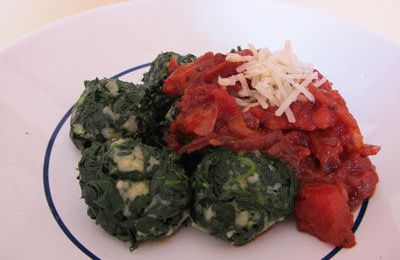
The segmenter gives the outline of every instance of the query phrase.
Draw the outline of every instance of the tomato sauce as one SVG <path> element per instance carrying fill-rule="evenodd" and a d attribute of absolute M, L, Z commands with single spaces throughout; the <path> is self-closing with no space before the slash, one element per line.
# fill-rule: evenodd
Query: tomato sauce
<path fill-rule="evenodd" d="M 180 98 L 178 115 L 165 136 L 168 145 L 179 154 L 196 152 L 207 146 L 227 146 L 236 151 L 260 151 L 285 161 L 295 169 L 302 185 L 314 184 L 323 186 L 329 184 L 342 187 L 346 194 L 346 201 L 350 209 L 354 210 L 363 200 L 371 196 L 378 181 L 377 173 L 368 156 L 377 154 L 380 148 L 376 146 L 364 144 L 358 124 L 347 108 L 346 103 L 337 90 L 332 89 L 332 85 L 328 80 L 321 87 L 316 87 L 311 83 L 308 88 L 315 98 L 315 103 L 304 99 L 299 99 L 290 106 L 296 119 L 295 123 L 290 123 L 284 115 L 280 117 L 275 116 L 276 106 L 264 109 L 259 106 L 251 108 L 245 112 L 238 106 L 235 99 L 241 85 L 222 87 L 218 84 L 218 77 L 228 77 L 236 74 L 236 68 L 243 63 L 225 62 L 225 55 L 208 52 L 190 64 L 179 66 L 173 58 L 169 64 L 170 76 L 165 80 L 164 91 L 171 96 Z M 313 209 L 310 203 L 299 199 L 296 208 L 302 208 L 302 212 Z M 299 218 L 299 229 L 307 231 L 322 239 L 324 236 L 314 230 L 307 230 Z M 339 240 L 325 240 L 336 245 L 351 246 L 354 241 L 347 237 L 346 243 L 338 243 Z M 244 50 L 240 54 L 251 55 L 250 50 Z M 339 204 L 337 212 L 346 211 Z"/>

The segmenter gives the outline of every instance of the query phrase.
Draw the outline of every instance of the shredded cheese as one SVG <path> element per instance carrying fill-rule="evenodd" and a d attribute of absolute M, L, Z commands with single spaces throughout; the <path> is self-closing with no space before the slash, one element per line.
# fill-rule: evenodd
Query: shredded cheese
<path fill-rule="evenodd" d="M 297 100 L 315 102 L 315 98 L 307 88 L 311 84 L 318 88 L 328 80 L 324 77 L 319 79 L 318 74 L 312 65 L 301 62 L 292 51 L 291 42 L 286 40 L 283 50 L 272 52 L 268 48 L 257 49 L 252 45 L 248 45 L 253 55 L 246 55 L 242 56 L 237 53 L 231 53 L 226 56 L 226 61 L 231 62 L 245 62 L 236 68 L 237 74 L 227 78 L 218 77 L 218 84 L 225 88 L 228 86 L 232 86 L 239 82 L 241 88 L 236 99 L 237 104 L 243 108 L 244 112 L 252 107 L 259 106 L 266 110 L 269 106 L 276 107 L 275 116 L 281 116 L 285 114 L 289 122 L 295 123 L 296 119 L 290 107 L 291 104 Z"/>

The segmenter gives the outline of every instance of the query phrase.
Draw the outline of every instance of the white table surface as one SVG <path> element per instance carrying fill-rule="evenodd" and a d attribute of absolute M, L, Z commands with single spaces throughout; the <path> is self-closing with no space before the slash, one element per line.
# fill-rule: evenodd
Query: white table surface
<path fill-rule="evenodd" d="M 93 8 L 104 5 L 124 1 L 122 0 L 20 0 L 0 0 L 0 49 L 9 44 L 17 40 L 21 37 L 55 20 Z M 400 25 L 400 0 L 280 0 L 280 1 L 313 9 L 339 17 L 373 31 L 396 43 L 400 44 L 400 30 L 398 26 Z"/>

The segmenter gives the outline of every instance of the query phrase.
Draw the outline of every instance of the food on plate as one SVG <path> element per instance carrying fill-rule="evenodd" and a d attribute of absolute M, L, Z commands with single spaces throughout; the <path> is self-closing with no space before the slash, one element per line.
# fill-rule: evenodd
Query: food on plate
<path fill-rule="evenodd" d="M 151 66 L 148 72 L 144 73 L 142 81 L 147 85 L 152 87 L 156 87 L 160 89 L 162 88 L 164 81 L 168 76 L 170 74 L 168 64 L 173 58 L 174 62 L 174 65 L 177 66 L 188 63 L 192 63 L 196 58 L 195 56 L 191 54 L 181 55 L 174 52 L 165 52 L 160 54 L 151 62 Z"/>
<path fill-rule="evenodd" d="M 138 105 L 144 94 L 144 91 L 136 85 L 118 80 L 108 79 L 96 79 L 91 81 L 85 81 L 85 89 L 75 105 L 72 114 L 70 123 L 71 125 L 70 136 L 76 147 L 80 150 L 90 147 L 94 141 L 102 142 L 124 136 L 134 136 L 138 130 L 136 115 L 139 109 Z"/>
<path fill-rule="evenodd" d="M 176 57 L 177 64 L 181 64 L 193 61 L 196 58 L 190 54 L 182 56 L 172 52 L 168 52 L 159 55 L 152 63 L 150 71 L 144 74 L 143 81 L 144 85 L 137 85 L 116 79 L 97 79 L 90 81 L 85 81 L 85 90 L 75 104 L 71 118 L 71 128 L 70 135 L 73 142 L 80 151 L 88 147 L 95 141 L 101 142 L 122 137 L 132 137 L 141 139 L 145 143 L 151 145 L 160 146 L 162 142 L 162 126 L 161 122 L 174 100 L 162 91 L 163 80 L 167 77 L 168 73 L 166 64 L 172 57 Z"/>
<path fill-rule="evenodd" d="M 145 93 L 140 103 L 139 113 L 137 113 L 138 131 L 137 135 L 144 143 L 159 147 L 165 146 L 165 142 L 163 139 L 164 130 L 169 127 L 169 121 L 165 118 L 167 113 L 171 108 L 175 101 L 175 98 L 171 97 L 165 93 L 162 89 L 164 81 L 169 74 L 167 65 L 171 59 L 175 59 L 176 66 L 194 61 L 196 57 L 190 54 L 182 55 L 172 52 L 168 52 L 158 55 L 156 58 L 151 64 L 150 70 L 146 73 L 144 73 L 142 87 Z"/>
<path fill-rule="evenodd" d="M 296 213 L 299 230 L 305 231 L 313 234 L 322 240 L 345 247 L 349 247 L 355 244 L 355 237 L 351 229 L 353 225 L 353 219 L 348 202 L 347 194 L 343 186 L 334 184 L 318 184 L 312 183 L 310 184 L 304 184 L 303 187 L 298 195 L 298 199 L 296 205 Z"/>
<path fill-rule="evenodd" d="M 258 49 L 250 45 L 248 50 L 239 48 L 227 54 L 208 52 L 199 57 L 168 52 L 158 55 L 139 85 L 114 79 L 85 81 L 85 90 L 77 102 L 71 118 L 71 140 L 84 153 L 79 166 L 82 195 L 89 207 L 88 214 L 108 232 L 129 243 L 133 249 L 139 242 L 171 235 L 186 218 L 189 208 L 192 224 L 216 237 L 236 245 L 243 245 L 293 212 L 297 219 L 297 228 L 335 246 L 352 247 L 356 242 L 352 231 L 354 211 L 362 201 L 372 196 L 378 180 L 376 169 L 368 157 L 379 152 L 379 146 L 365 144 L 357 122 L 351 114 L 343 98 L 330 81 L 311 65 L 300 61 L 292 51 L 290 42 L 286 42 L 284 49 L 273 52 L 265 48 Z"/>
<path fill-rule="evenodd" d="M 219 148 L 206 154 L 195 172 L 192 185 L 194 194 L 192 216 L 194 225 L 214 236 L 227 241 L 235 245 L 245 244 L 256 236 L 269 228 L 277 222 L 281 221 L 293 211 L 298 188 L 298 181 L 293 170 L 279 160 L 269 158 L 260 153 L 236 153 L 224 148 Z"/>
<path fill-rule="evenodd" d="M 82 158 L 79 163 L 79 181 L 82 192 L 82 196 L 88 206 L 88 215 L 95 220 L 107 232 L 128 243 L 133 250 L 140 242 L 168 236 L 174 233 L 188 216 L 189 196 L 189 180 L 182 169 L 176 162 L 176 157 L 173 153 L 148 146 L 128 137 L 124 139 L 117 139 L 103 143 L 96 142 L 89 148 L 84 150 Z"/>
<path fill-rule="evenodd" d="M 193 63 L 177 66 L 171 61 L 170 69 L 171 73 L 165 81 L 163 89 L 172 97 L 179 98 L 179 111 L 166 136 L 168 146 L 179 154 L 195 153 L 209 147 L 225 146 L 236 152 L 247 152 L 258 151 L 266 156 L 277 158 L 284 161 L 294 168 L 301 184 L 300 191 L 308 184 L 314 184 L 323 187 L 327 184 L 334 184 L 346 191 L 345 200 L 352 211 L 373 194 L 378 178 L 375 168 L 368 157 L 377 153 L 380 148 L 376 146 L 365 144 L 357 123 L 349 111 L 344 100 L 337 90 L 332 89 L 332 83 L 311 65 L 301 62 L 292 52 L 290 42 L 287 42 L 283 50 L 272 52 L 265 48 L 257 49 L 251 45 L 249 49 L 236 51 L 226 55 L 209 52 L 197 58 Z M 329 239 L 342 234 L 327 223 L 312 223 L 313 219 L 309 219 L 309 225 L 322 225 L 319 230 L 304 228 L 299 221 L 299 229 L 306 231 L 335 245 L 349 247 L 355 244 L 354 240 L 344 243 L 337 242 L 343 240 Z M 303 211 L 311 211 L 319 205 L 312 205 L 317 200 L 310 200 L 301 207 Z M 324 214 L 334 218 L 335 211 L 328 211 Z M 350 226 L 346 224 L 347 232 L 351 232 Z M 318 192 L 312 190 L 307 193 Z"/>

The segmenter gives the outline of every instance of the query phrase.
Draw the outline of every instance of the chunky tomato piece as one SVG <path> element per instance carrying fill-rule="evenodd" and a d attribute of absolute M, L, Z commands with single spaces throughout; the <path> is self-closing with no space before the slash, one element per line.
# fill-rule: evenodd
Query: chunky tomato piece
<path fill-rule="evenodd" d="M 330 108 L 326 106 L 322 106 L 319 108 L 313 113 L 312 118 L 313 122 L 316 126 L 317 128 L 321 129 L 325 129 L 331 127 L 333 127 L 335 125 L 336 119 L 334 114 L 335 113 L 331 111 L 335 108 Z"/>
<path fill-rule="evenodd" d="M 237 114 L 239 115 L 230 118 L 230 120 L 227 120 L 227 124 L 228 128 L 231 132 L 233 134 L 236 136 L 243 138 L 252 136 L 255 137 L 258 135 L 258 132 L 253 130 L 248 127 L 242 115 L 241 114 Z"/>
<path fill-rule="evenodd" d="M 296 119 L 296 122 L 292 123 L 290 123 L 290 127 L 294 129 L 300 129 L 308 131 L 311 131 L 316 129 L 316 127 L 313 121 L 313 111 L 315 108 L 315 104 L 313 104 L 309 102 L 296 102 L 292 104 L 291 108 Z"/>
<path fill-rule="evenodd" d="M 295 168 L 299 173 L 301 170 L 301 161 L 310 156 L 311 152 L 308 146 L 307 136 L 305 133 L 297 131 L 292 131 L 285 134 L 278 140 L 266 150 L 267 154 L 280 158 L 287 162 Z"/>
<path fill-rule="evenodd" d="M 230 63 L 224 62 L 225 58 L 225 56 L 221 54 L 217 54 L 215 58 L 217 61 L 215 66 L 205 71 L 203 75 L 202 74 L 202 78 L 203 82 L 212 83 L 217 81 L 218 77 L 227 77 L 232 75 L 236 73 L 236 67 L 242 63 Z"/>
<path fill-rule="evenodd" d="M 260 121 L 261 126 L 266 129 L 268 129 L 275 130 L 288 128 L 289 123 L 285 117 L 276 117 L 275 115 L 275 111 L 273 108 L 263 109 L 259 106 L 248 109 L 250 110 L 249 111 L 249 112 Z"/>
<path fill-rule="evenodd" d="M 194 84 L 199 84 L 201 76 L 200 72 L 213 67 L 215 64 L 214 55 L 211 51 L 202 56 L 197 59 L 196 62 L 183 65 L 183 66 L 176 67 L 173 62 L 168 65 L 172 65 L 168 70 L 172 71 L 171 75 L 165 80 L 163 88 L 166 93 L 173 97 L 176 97 L 182 95 L 187 87 Z"/>
<path fill-rule="evenodd" d="M 343 147 L 340 138 L 339 139 L 333 128 L 325 131 L 318 130 L 310 134 L 310 146 L 314 156 L 318 159 L 320 163 L 322 168 L 328 169 L 330 167 L 336 167 L 341 163 L 340 159 L 340 155 L 343 150 Z"/>
<path fill-rule="evenodd" d="M 355 238 L 351 229 L 353 225 L 353 216 L 348 205 L 348 198 L 345 190 L 340 185 L 317 183 L 307 184 L 302 186 L 298 195 L 295 211 L 296 211 L 298 229 L 309 233 L 324 241 L 332 244 L 336 246 L 347 247 L 351 247 L 355 245 Z"/>
<path fill-rule="evenodd" d="M 270 147 L 275 143 L 282 138 L 282 132 L 278 130 L 276 131 L 270 131 L 270 132 L 263 135 L 254 136 L 248 137 L 238 140 L 230 140 L 224 143 L 226 145 L 235 151 L 251 151 L 264 150 Z"/>
<path fill-rule="evenodd" d="M 186 129 L 200 136 L 206 136 L 212 133 L 213 132 L 218 113 L 218 108 L 215 106 L 209 106 L 211 107 L 203 108 L 198 108 L 192 111 L 189 116 L 186 117 L 185 123 Z"/>

